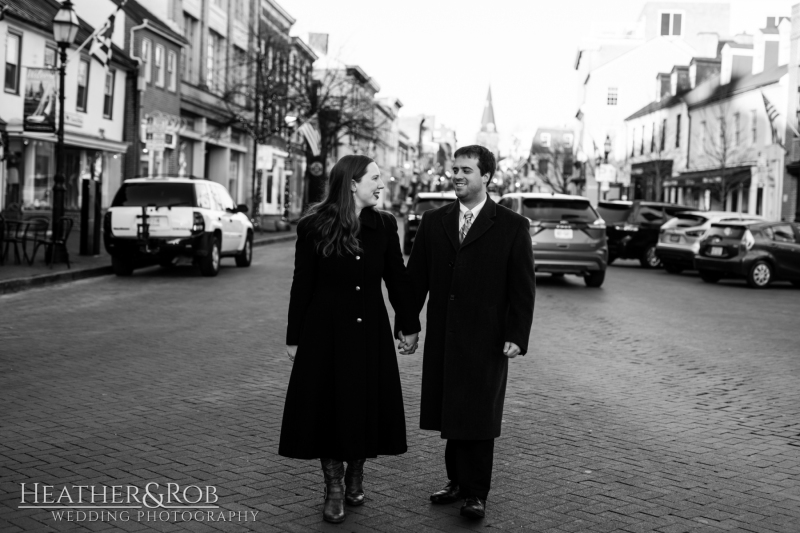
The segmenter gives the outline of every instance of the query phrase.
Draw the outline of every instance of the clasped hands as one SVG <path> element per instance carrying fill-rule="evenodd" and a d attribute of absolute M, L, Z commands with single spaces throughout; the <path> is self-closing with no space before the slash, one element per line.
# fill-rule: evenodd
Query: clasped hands
<path fill-rule="evenodd" d="M 410 335 L 404 335 L 402 331 L 398 331 L 396 339 L 399 341 L 398 348 L 401 354 L 406 355 L 415 353 L 418 346 L 418 341 L 419 333 L 415 333 Z"/>

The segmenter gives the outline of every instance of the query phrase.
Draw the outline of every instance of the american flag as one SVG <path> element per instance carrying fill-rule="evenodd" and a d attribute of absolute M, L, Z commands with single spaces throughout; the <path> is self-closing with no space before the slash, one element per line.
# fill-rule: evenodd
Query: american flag
<path fill-rule="evenodd" d="M 761 92 L 766 112 L 770 123 L 772 136 L 772 141 L 781 144 L 780 141 L 775 123 L 775 121 L 779 115 L 779 113 L 775 106 L 767 99 L 766 95 L 762 92 Z"/>
<path fill-rule="evenodd" d="M 320 153 L 320 143 L 321 139 L 320 134 L 311 124 L 310 122 L 306 122 L 298 128 L 299 132 L 303 134 L 309 145 L 314 156 L 318 156 Z"/>

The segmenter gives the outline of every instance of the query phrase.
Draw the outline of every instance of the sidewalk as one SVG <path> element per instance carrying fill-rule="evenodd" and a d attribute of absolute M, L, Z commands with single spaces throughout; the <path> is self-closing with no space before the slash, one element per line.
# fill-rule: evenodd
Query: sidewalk
<path fill-rule="evenodd" d="M 37 252 L 34 263 L 29 266 L 21 257 L 21 264 L 16 264 L 12 245 L 5 260 L 5 264 L 0 265 L 0 295 L 43 286 L 112 274 L 111 260 L 101 243 L 101 254 L 94 256 L 85 256 L 79 255 L 79 233 L 73 231 L 68 242 L 68 246 L 71 268 L 63 262 L 56 263 L 51 267 L 45 263 L 45 251 L 42 246 Z M 295 239 L 294 226 L 291 231 L 279 232 L 256 232 L 253 245 L 261 246 Z M 29 242 L 27 249 L 28 253 L 32 253 L 32 246 Z"/>

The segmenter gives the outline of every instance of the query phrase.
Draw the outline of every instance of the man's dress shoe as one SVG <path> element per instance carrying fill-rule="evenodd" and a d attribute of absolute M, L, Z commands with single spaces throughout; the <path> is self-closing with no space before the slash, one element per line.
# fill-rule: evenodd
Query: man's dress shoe
<path fill-rule="evenodd" d="M 477 497 L 467 497 L 460 511 L 461 515 L 471 519 L 479 519 L 485 517 L 485 501 Z"/>
<path fill-rule="evenodd" d="M 430 497 L 431 502 L 435 504 L 447 504 L 452 503 L 460 499 L 459 493 L 460 489 L 458 484 L 450 480 L 447 485 L 441 490 L 432 494 Z"/>

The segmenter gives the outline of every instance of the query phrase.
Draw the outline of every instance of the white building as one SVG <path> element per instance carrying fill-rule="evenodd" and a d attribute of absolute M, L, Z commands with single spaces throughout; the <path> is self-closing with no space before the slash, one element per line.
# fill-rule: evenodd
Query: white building
<path fill-rule="evenodd" d="M 4 90 L 0 94 L 0 118 L 6 122 L 8 144 L 5 148 L 6 157 L 0 177 L 0 206 L 7 210 L 22 209 L 25 216 L 37 211 L 48 217 L 52 209 L 52 192 L 56 170 L 56 133 L 34 130 L 27 117 L 25 98 L 41 90 L 39 78 L 47 75 L 39 68 L 56 69 L 58 50 L 52 34 L 52 18 L 61 5 L 54 0 L 38 0 L 35 7 L 23 0 L 8 0 L 4 19 L 0 23 L 0 57 L 4 58 L 3 81 Z M 74 51 L 95 29 L 83 23 L 74 44 L 68 51 L 65 84 L 65 142 L 66 214 L 75 219 L 79 218 L 85 191 L 89 189 L 103 209 L 108 206 L 122 179 L 123 159 L 128 146 L 123 140 L 126 75 L 135 66 L 117 47 L 108 71 L 88 55 L 88 46 L 80 52 Z M 56 93 L 51 92 L 52 99 L 41 109 L 57 126 Z M 55 91 L 59 85 L 55 73 Z M 87 206 L 94 213 L 95 205 Z"/>

